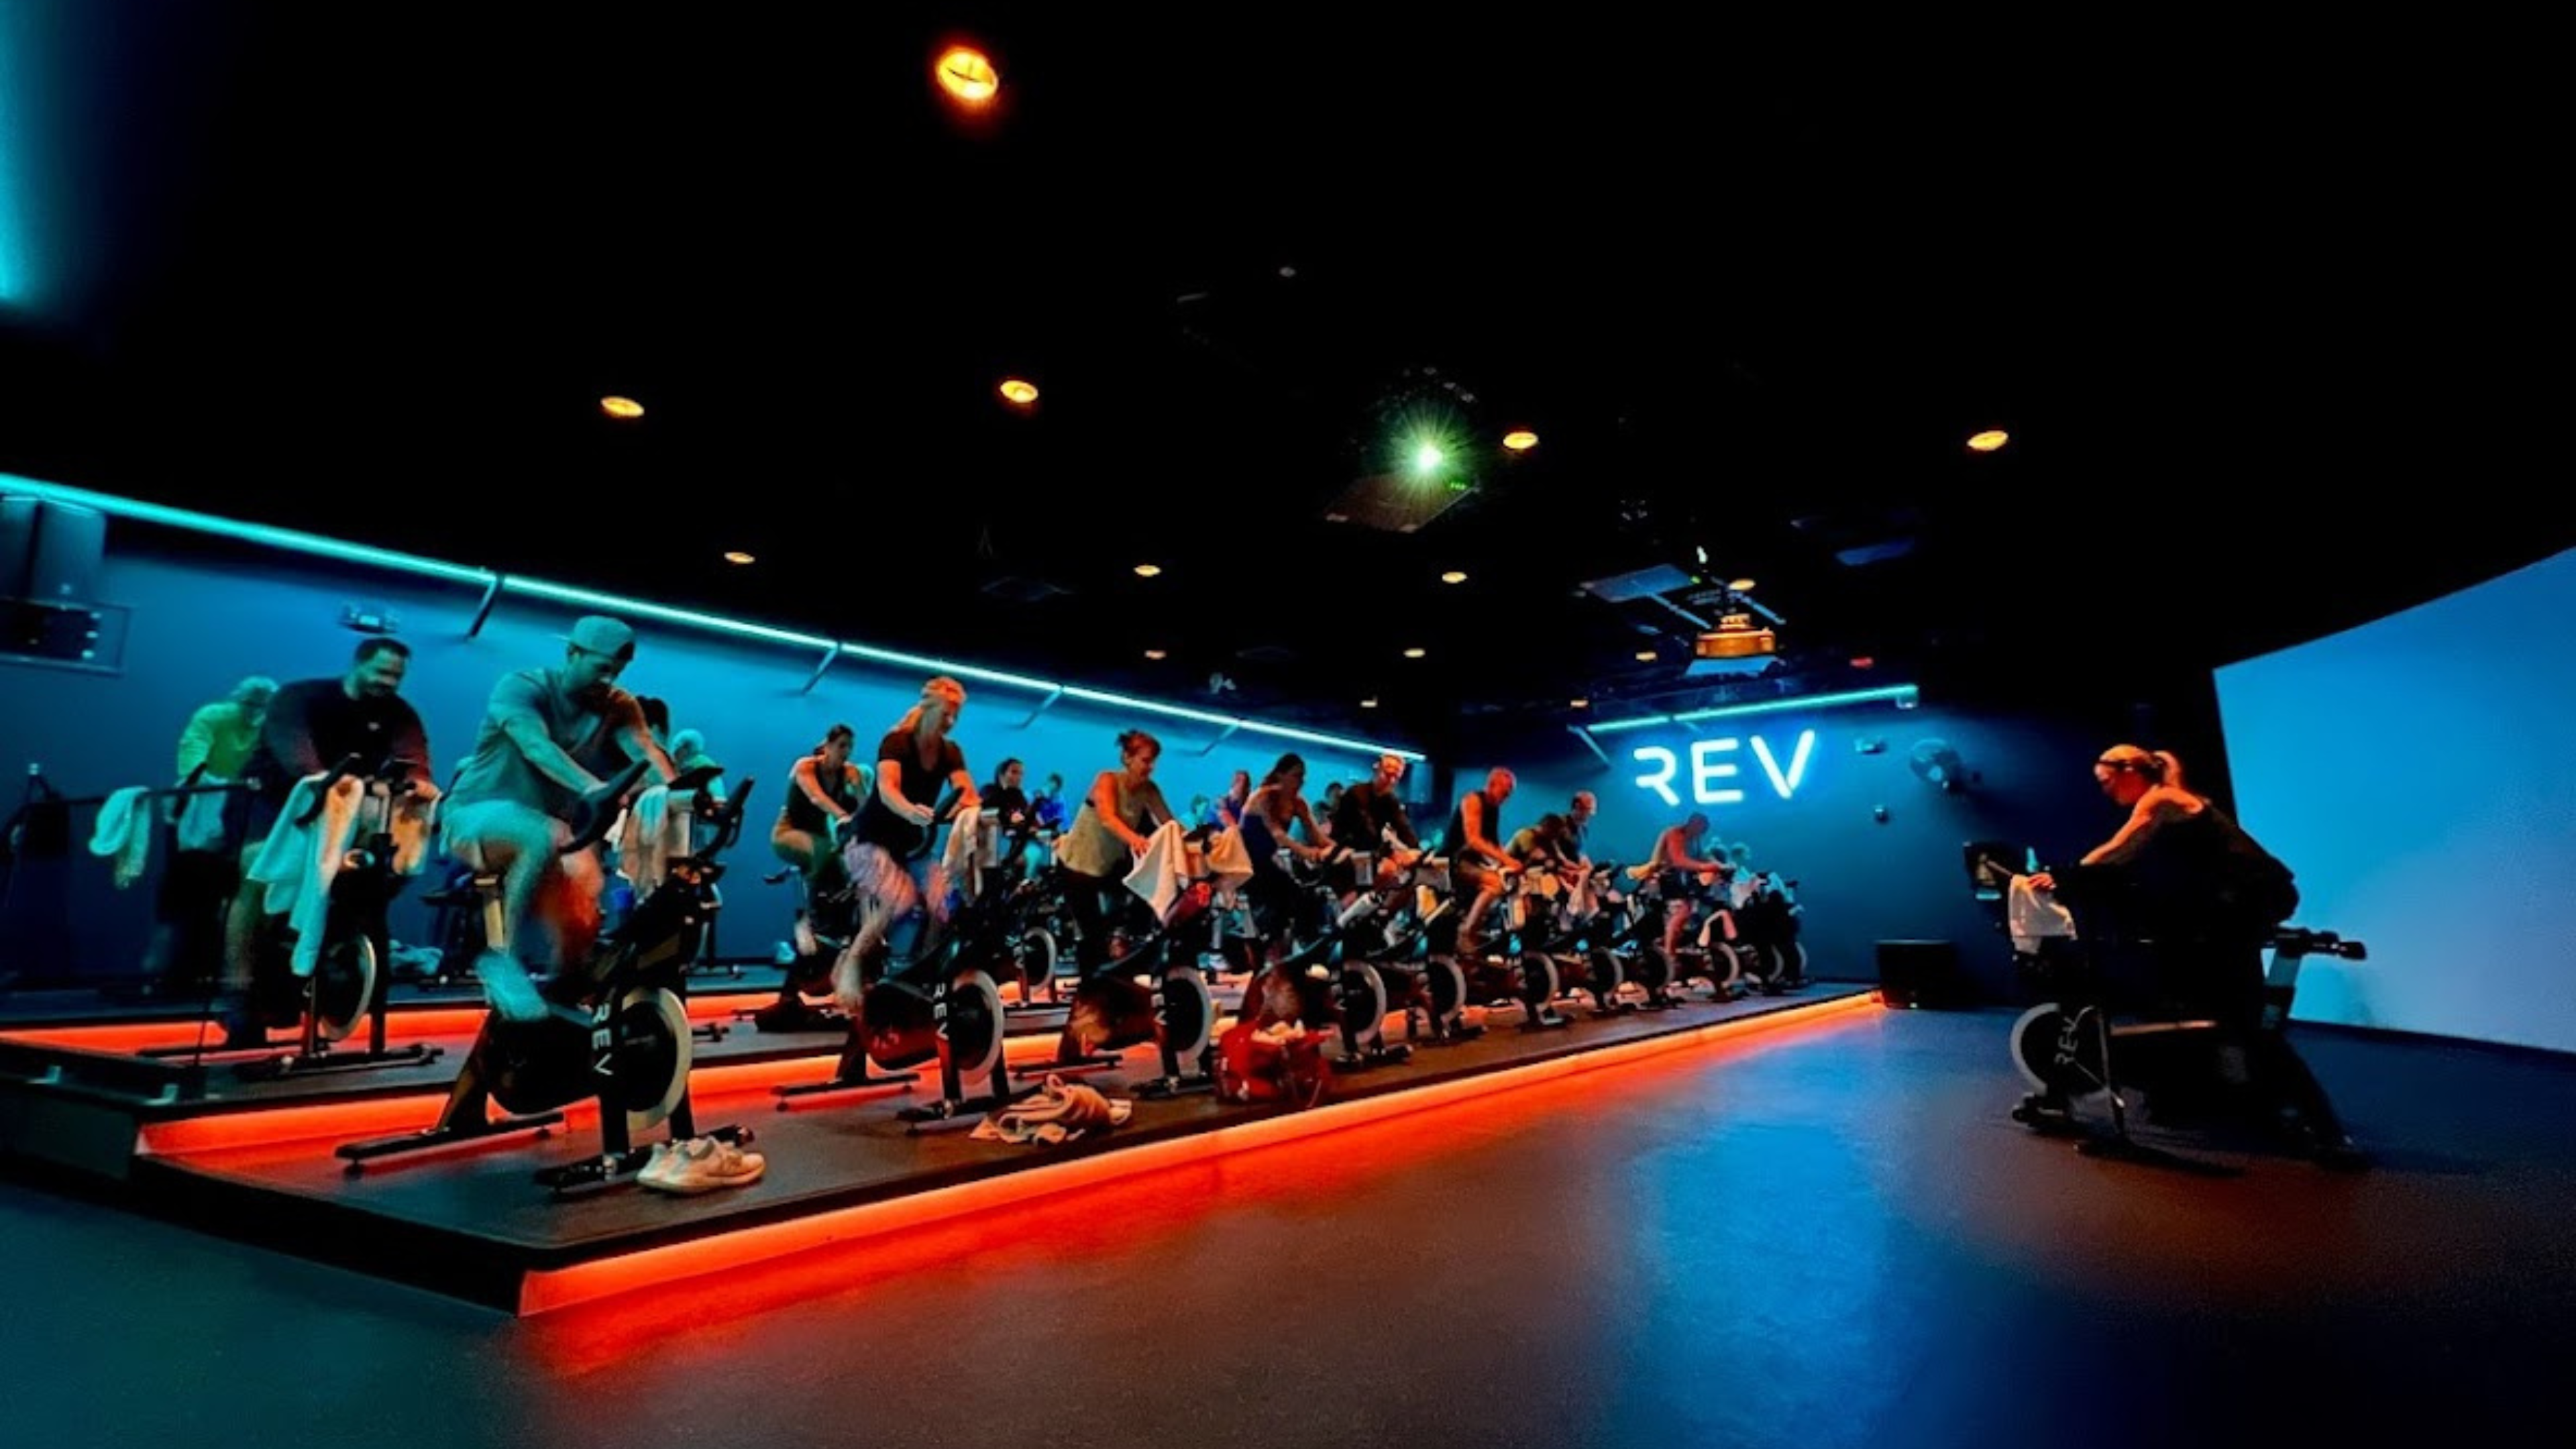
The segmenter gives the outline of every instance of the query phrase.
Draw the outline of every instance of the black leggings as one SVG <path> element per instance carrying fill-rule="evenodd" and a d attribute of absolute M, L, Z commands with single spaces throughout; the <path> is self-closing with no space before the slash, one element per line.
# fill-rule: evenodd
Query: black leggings
<path fill-rule="evenodd" d="M 1315 892 L 1299 888 L 1293 879 L 1276 864 L 1258 864 L 1243 890 L 1261 933 L 1283 947 L 1302 940 L 1311 940 L 1320 930 L 1322 914 L 1321 901 Z"/>
<path fill-rule="evenodd" d="M 1067 868 L 1063 872 L 1063 887 L 1067 907 L 1081 930 L 1074 954 L 1082 976 L 1089 978 L 1110 961 L 1111 934 L 1123 924 L 1137 930 L 1140 919 L 1150 922 L 1141 902 L 1126 887 L 1123 876 L 1094 876 Z"/>

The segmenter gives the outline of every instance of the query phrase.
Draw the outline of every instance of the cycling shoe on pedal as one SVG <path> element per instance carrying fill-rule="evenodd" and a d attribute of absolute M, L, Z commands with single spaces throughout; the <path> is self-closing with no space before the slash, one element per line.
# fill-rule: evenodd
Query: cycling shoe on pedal
<path fill-rule="evenodd" d="M 486 951 L 477 958 L 475 973 L 495 1011 L 506 1021 L 527 1023 L 549 1016 L 549 1006 L 523 965 L 514 957 L 498 951 Z"/>

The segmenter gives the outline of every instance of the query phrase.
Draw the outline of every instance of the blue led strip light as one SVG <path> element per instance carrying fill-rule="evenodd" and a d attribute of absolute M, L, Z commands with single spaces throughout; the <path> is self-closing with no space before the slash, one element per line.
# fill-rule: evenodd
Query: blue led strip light
<path fill-rule="evenodd" d="M 787 646 L 817 650 L 838 646 L 843 655 L 893 667 L 1047 694 L 1059 690 L 1066 698 L 1370 756 L 1392 754 L 1412 762 L 1426 759 L 1421 752 L 1088 688 L 936 657 L 844 641 L 516 575 L 501 578 L 503 592 Z M 110 516 L 343 562 L 479 587 L 489 587 L 497 576 L 490 571 L 267 525 L 240 522 L 198 512 L 0 474 L 0 492 L 93 509 Z"/>
<path fill-rule="evenodd" d="M 1827 694 L 1784 698 L 1597 723 L 1586 727 L 1596 735 L 1656 727 L 1806 709 L 1810 710 L 1884 702 L 1910 707 L 1919 702 L 1919 689 L 1916 685 L 1906 684 Z"/>

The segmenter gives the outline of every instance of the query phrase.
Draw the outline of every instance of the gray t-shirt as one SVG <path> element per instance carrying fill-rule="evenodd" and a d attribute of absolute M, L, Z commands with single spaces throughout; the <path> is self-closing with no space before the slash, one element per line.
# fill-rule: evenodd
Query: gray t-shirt
<path fill-rule="evenodd" d="M 552 817 L 563 818 L 577 795 L 537 771 L 508 731 L 512 720 L 533 719 L 551 741 L 595 774 L 613 771 L 627 755 L 618 742 L 621 735 L 646 727 L 635 695 L 611 685 L 597 701 L 581 701 L 557 691 L 547 670 L 525 670 L 505 676 L 493 690 L 470 756 L 446 799 L 448 808 L 489 800 L 505 800 L 533 807 Z"/>

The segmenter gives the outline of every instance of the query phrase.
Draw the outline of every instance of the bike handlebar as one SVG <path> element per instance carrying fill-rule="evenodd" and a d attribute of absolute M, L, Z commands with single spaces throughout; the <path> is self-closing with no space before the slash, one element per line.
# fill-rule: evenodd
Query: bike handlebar
<path fill-rule="evenodd" d="M 336 762 L 323 777 L 312 802 L 296 821 L 298 825 L 309 824 L 319 817 L 329 794 L 341 780 L 353 777 L 384 783 L 393 795 L 410 793 L 416 786 L 417 762 L 390 756 L 371 769 L 364 765 L 362 756 L 351 754 Z"/>
<path fill-rule="evenodd" d="M 649 759 L 635 759 L 594 789 L 577 797 L 567 823 L 571 828 L 571 837 L 556 851 L 560 855 L 568 855 L 596 846 L 617 820 L 618 808 L 624 798 L 641 780 L 650 763 Z"/>
<path fill-rule="evenodd" d="M 2368 949 L 2364 941 L 2344 939 L 2334 932 L 2284 926 L 2273 931 L 2271 943 L 2275 949 L 2293 951 L 2301 954 L 2324 955 L 2347 960 L 2360 961 L 2368 959 Z"/>

